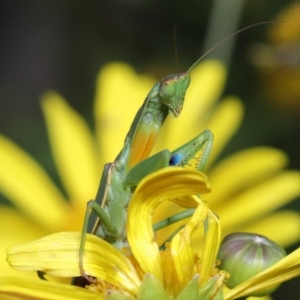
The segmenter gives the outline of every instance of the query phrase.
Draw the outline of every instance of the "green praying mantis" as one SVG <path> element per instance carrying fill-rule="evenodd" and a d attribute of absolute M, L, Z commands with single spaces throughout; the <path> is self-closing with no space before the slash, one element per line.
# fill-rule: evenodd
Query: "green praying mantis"
<path fill-rule="evenodd" d="M 161 128 L 168 115 L 175 117 L 179 116 L 183 106 L 185 95 L 190 83 L 190 71 L 201 59 L 225 41 L 238 33 L 251 27 L 272 22 L 261 22 L 246 27 L 232 34 L 217 44 L 198 59 L 190 68 L 187 72 L 179 73 L 167 76 L 154 85 L 135 117 L 125 140 L 123 148 L 113 162 L 105 165 L 100 184 L 95 200 L 89 200 L 87 207 L 81 240 L 79 255 L 80 259 L 79 264 L 82 276 L 90 280 L 84 271 L 83 264 L 83 259 L 85 236 L 87 232 L 98 236 L 120 249 L 127 246 L 126 229 L 126 220 L 127 208 L 137 184 L 147 175 L 159 169 L 174 165 L 179 166 L 186 166 L 197 153 L 201 153 L 196 167 L 200 172 L 204 168 L 209 156 L 213 141 L 213 134 L 208 130 L 206 130 L 184 145 L 171 152 L 167 149 L 150 156 Z"/>
<path fill-rule="evenodd" d="M 168 114 L 174 117 L 178 117 L 182 109 L 185 94 L 190 82 L 190 74 L 187 72 L 168 76 L 154 85 L 137 114 L 125 139 L 123 148 L 113 163 L 109 163 L 105 165 L 100 185 L 95 201 L 89 201 L 84 226 L 83 232 L 90 232 L 104 239 L 116 247 L 121 249 L 127 245 L 125 224 L 127 207 L 137 184 L 146 176 L 154 171 L 171 165 L 182 166 L 186 165 L 200 150 L 202 154 L 197 165 L 197 170 L 202 171 L 207 159 L 212 145 L 213 137 L 212 133 L 208 129 L 184 145 L 172 152 L 166 149 L 150 157 L 149 156 L 154 146 L 160 130 Z M 85 242 L 82 240 L 82 248 Z"/>

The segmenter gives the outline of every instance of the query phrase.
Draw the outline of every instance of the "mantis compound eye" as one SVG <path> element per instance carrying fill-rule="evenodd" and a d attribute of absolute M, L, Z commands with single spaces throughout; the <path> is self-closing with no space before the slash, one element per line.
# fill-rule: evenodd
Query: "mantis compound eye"
<path fill-rule="evenodd" d="M 189 85 L 190 81 L 190 75 L 187 73 L 178 73 L 180 74 L 175 74 L 165 77 L 161 82 L 159 88 L 159 94 L 162 103 L 168 107 L 170 114 L 174 117 L 178 117 L 182 109 L 183 104 L 186 91 Z"/>
<path fill-rule="evenodd" d="M 176 94 L 178 81 L 177 80 L 177 75 L 172 75 L 165 77 L 162 81 L 160 85 L 159 92 L 160 96 L 166 101 L 171 98 Z"/>

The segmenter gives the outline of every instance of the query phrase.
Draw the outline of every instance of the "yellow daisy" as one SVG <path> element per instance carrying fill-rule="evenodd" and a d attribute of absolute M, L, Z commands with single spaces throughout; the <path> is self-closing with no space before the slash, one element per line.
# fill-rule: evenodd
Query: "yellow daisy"
<path fill-rule="evenodd" d="M 17 210 L 5 207 L 0 208 L 1 236 L 0 250 L 1 256 L 1 270 L 7 275 L 12 274 L 4 259 L 4 250 L 11 245 L 32 240 L 50 233 L 63 230 L 80 230 L 87 201 L 95 196 L 104 163 L 113 161 L 123 145 L 124 138 L 136 112 L 154 82 L 153 78 L 136 74 L 128 65 L 121 63 L 112 63 L 102 69 L 97 80 L 97 87 L 95 103 L 95 134 L 92 134 L 88 126 L 81 116 L 71 108 L 59 94 L 52 92 L 45 94 L 42 101 L 42 107 L 45 117 L 54 159 L 67 196 L 65 196 L 55 185 L 42 167 L 28 154 L 6 137 L 0 135 L 0 191 L 16 206 Z M 222 219 L 225 233 L 240 230 L 258 231 L 283 245 L 287 245 L 299 240 L 299 215 L 292 211 L 270 214 L 274 209 L 292 200 L 300 193 L 299 180 L 300 176 L 298 172 L 282 171 L 287 162 L 285 154 L 274 148 L 259 147 L 235 154 L 212 168 L 208 169 L 211 185 L 219 187 L 207 198 L 212 208 Z M 187 93 L 182 115 L 176 120 L 168 119 L 163 129 L 155 151 L 165 148 L 174 149 L 207 128 L 214 132 L 215 141 L 210 163 L 214 161 L 228 140 L 235 132 L 242 119 L 242 106 L 240 101 L 234 97 L 227 97 L 220 105 L 214 106 L 219 97 L 226 77 L 226 70 L 219 61 L 204 61 L 191 71 L 192 81 Z M 268 225 L 278 221 L 282 226 L 282 233 L 277 230 L 269 231 L 273 227 Z M 170 204 L 167 208 L 162 205 L 157 213 L 156 220 L 164 215 Z M 257 213 L 257 207 L 261 208 L 257 195 L 264 195 L 264 208 Z M 244 209 L 245 203 L 249 203 L 251 198 L 253 213 Z M 241 219 L 233 221 L 231 217 L 233 212 L 241 215 Z M 247 215 L 242 215 L 246 211 Z"/>
<path fill-rule="evenodd" d="M 252 62 L 258 69 L 264 91 L 266 95 L 265 100 L 269 102 L 268 105 L 271 105 L 281 112 L 285 113 L 292 116 L 299 112 L 300 106 L 299 98 L 300 96 L 300 89 L 298 85 L 300 73 L 298 52 L 299 54 L 299 36 L 300 26 L 299 22 L 300 12 L 300 3 L 296 0 L 285 4 L 276 17 L 279 22 L 272 24 L 268 31 L 268 43 L 261 43 L 253 46 L 251 57 Z"/>
<path fill-rule="evenodd" d="M 300 251 L 296 251 L 266 270 L 251 278 L 229 291 L 223 290 L 223 284 L 229 274 L 218 269 L 216 260 L 221 238 L 221 229 L 219 220 L 206 204 L 193 194 L 204 194 L 210 191 L 206 176 L 202 173 L 177 167 L 167 167 L 144 178 L 135 191 L 129 206 L 127 224 L 127 235 L 130 248 L 120 251 L 105 241 L 93 235 L 88 234 L 86 240 L 83 265 L 86 273 L 96 278 L 91 285 L 87 286 L 87 290 L 73 286 L 35 280 L 5 278 L 1 280 L 0 291 L 1 299 L 9 299 L 13 296 L 23 297 L 45 299 L 80 299 L 100 299 L 160 299 L 165 300 L 178 299 L 224 299 L 228 300 L 235 299 L 263 290 L 271 286 L 300 275 L 299 261 Z M 80 232 L 62 232 L 48 236 L 39 240 L 15 246 L 8 249 L 8 260 L 12 267 L 20 270 L 31 271 L 42 271 L 57 276 L 80 276 L 81 272 L 78 265 L 79 255 Z M 152 218 L 154 209 L 162 203 L 171 200 L 180 206 L 182 197 L 188 203 L 196 208 L 192 217 L 186 224 L 172 239 L 165 251 L 159 249 L 152 227 Z M 191 236 L 198 229 L 206 232 L 201 250 L 197 251 L 193 248 Z"/>

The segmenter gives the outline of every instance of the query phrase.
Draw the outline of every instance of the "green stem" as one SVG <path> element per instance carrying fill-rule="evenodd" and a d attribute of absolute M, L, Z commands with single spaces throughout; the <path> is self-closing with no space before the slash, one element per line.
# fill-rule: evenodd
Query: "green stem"
<path fill-rule="evenodd" d="M 204 44 L 204 52 L 209 49 L 223 39 L 238 29 L 239 20 L 240 20 L 245 0 L 235 1 L 214 0 L 208 26 L 208 30 L 206 32 L 206 36 Z M 227 66 L 230 65 L 231 58 L 232 56 L 234 43 L 236 38 L 234 37 L 225 43 L 220 47 L 213 52 L 210 58 L 214 58 L 219 59 L 224 62 Z"/>

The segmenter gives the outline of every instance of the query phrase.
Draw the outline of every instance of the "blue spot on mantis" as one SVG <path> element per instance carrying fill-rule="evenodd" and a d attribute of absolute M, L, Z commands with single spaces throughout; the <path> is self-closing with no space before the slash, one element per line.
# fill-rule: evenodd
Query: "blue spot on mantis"
<path fill-rule="evenodd" d="M 174 166 L 178 165 L 181 161 L 183 157 L 183 155 L 181 154 L 175 154 L 171 156 L 169 160 L 169 166 Z"/>

